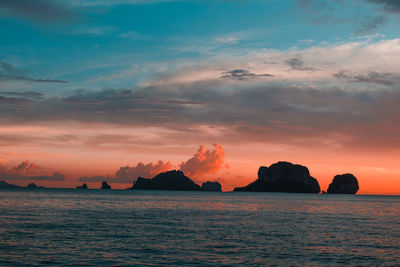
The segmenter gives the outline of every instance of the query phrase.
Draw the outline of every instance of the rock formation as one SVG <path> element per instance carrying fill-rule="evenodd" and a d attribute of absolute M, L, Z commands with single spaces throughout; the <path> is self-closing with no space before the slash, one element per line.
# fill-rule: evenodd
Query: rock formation
<path fill-rule="evenodd" d="M 182 171 L 173 170 L 171 171 L 164 172 L 157 175 L 151 179 L 140 177 L 139 176 L 135 184 L 129 189 L 159 190 L 178 190 L 197 191 L 201 190 L 201 187 L 192 181 L 190 178 L 186 177 Z"/>
<path fill-rule="evenodd" d="M 83 186 L 79 186 L 79 185 L 75 188 L 78 189 L 88 189 L 87 184 L 85 183 L 83 184 L 81 185 Z"/>
<path fill-rule="evenodd" d="M 17 188 L 21 188 L 21 186 L 19 186 L 11 184 L 8 183 L 3 180 L 1 181 L 0 182 L 0 188 L 6 189 Z"/>
<path fill-rule="evenodd" d="M 272 192 L 306 193 L 320 193 L 320 187 L 318 181 L 310 175 L 308 168 L 301 165 L 297 165 L 287 162 L 279 162 L 267 167 L 261 166 L 258 171 L 258 179 L 254 182 L 244 187 L 235 188 L 234 191 L 249 191 Z"/>
<path fill-rule="evenodd" d="M 203 192 L 204 191 L 216 191 L 220 192 L 222 191 L 221 188 L 221 184 L 218 182 L 212 182 L 208 181 L 204 183 L 203 183 L 201 188 Z"/>
<path fill-rule="evenodd" d="M 31 183 L 27 185 L 27 188 L 32 189 L 37 189 L 38 187 L 35 183 Z"/>
<path fill-rule="evenodd" d="M 107 190 L 111 189 L 111 186 L 105 181 L 103 181 L 102 184 L 101 189 L 103 189 Z"/>
<path fill-rule="evenodd" d="M 348 174 L 337 175 L 334 177 L 332 182 L 329 186 L 327 192 L 329 194 L 356 194 L 359 189 L 359 187 L 357 179 L 354 175 L 347 173 Z"/>

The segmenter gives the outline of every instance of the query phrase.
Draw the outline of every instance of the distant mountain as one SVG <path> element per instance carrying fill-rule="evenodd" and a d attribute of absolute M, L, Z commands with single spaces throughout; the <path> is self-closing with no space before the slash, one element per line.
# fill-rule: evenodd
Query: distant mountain
<path fill-rule="evenodd" d="M 189 178 L 181 171 L 175 170 L 164 172 L 157 175 L 151 179 L 140 177 L 139 176 L 135 184 L 129 189 L 159 190 L 177 190 L 196 191 L 200 191 L 201 187 L 195 183 Z"/>
<path fill-rule="evenodd" d="M 0 188 L 8 189 L 17 188 L 21 188 L 23 187 L 11 184 L 8 183 L 3 180 L 1 181 L 0 182 Z"/>
<path fill-rule="evenodd" d="M 234 191 L 248 191 L 271 192 L 305 193 L 320 193 L 320 187 L 318 182 L 315 178 L 311 176 L 307 167 L 301 165 L 293 164 L 289 162 L 279 162 L 267 167 L 261 166 L 258 171 L 258 179 L 252 183 L 244 187 L 235 188 Z"/>

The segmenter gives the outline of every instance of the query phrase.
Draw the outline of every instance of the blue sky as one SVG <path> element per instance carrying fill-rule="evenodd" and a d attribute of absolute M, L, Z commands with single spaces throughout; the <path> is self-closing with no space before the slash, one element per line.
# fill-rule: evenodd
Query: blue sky
<path fill-rule="evenodd" d="M 176 60 L 185 61 L 205 60 L 222 54 L 241 55 L 264 49 L 288 50 L 295 47 L 301 49 L 311 46 L 350 41 L 364 36 L 378 34 L 377 39 L 390 38 L 397 33 L 398 20 L 384 10 L 384 6 L 366 1 L 334 1 L 258 0 L 256 1 L 62 1 L 53 3 L 54 8 L 67 15 L 57 17 L 42 15 L 37 17 L 34 10 L 23 13 L 17 8 L 3 8 L 1 19 L 1 35 L 5 37 L 0 42 L 2 60 L 8 62 L 23 72 L 33 76 L 65 80 L 69 82 L 58 89 L 42 88 L 53 93 L 66 92 L 84 87 L 91 90 L 110 87 L 117 88 L 130 88 L 138 82 L 155 74 L 144 65 L 160 62 L 174 64 Z M 105 76 L 116 74 L 134 68 L 138 69 L 132 77 L 112 81 L 101 79 Z M 38 1 L 39 4 L 46 5 L 46 1 Z"/>

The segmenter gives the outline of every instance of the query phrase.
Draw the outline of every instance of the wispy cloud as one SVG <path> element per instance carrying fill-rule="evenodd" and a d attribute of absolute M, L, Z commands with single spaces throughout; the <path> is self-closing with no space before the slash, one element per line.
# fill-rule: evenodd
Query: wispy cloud
<path fill-rule="evenodd" d="M 61 1 L 47 0 L 2 0 L 0 3 L 0 13 L 21 16 L 31 18 L 36 20 L 45 21 L 69 21 L 76 18 L 76 13 L 66 6 L 61 3 Z"/>
<path fill-rule="evenodd" d="M 67 81 L 61 80 L 49 79 L 33 78 L 23 75 L 21 75 L 19 71 L 11 65 L 5 62 L 0 61 L 0 82 L 3 81 L 9 80 L 20 81 L 30 82 L 45 83 L 67 83 Z"/>

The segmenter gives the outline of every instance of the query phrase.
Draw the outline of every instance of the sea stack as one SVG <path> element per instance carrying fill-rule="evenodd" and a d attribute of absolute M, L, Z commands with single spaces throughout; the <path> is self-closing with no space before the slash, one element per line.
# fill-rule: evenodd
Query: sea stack
<path fill-rule="evenodd" d="M 223 191 L 220 189 L 222 188 L 220 183 L 218 182 L 212 182 L 208 181 L 204 183 L 203 182 L 201 189 L 202 187 L 202 191 L 215 191 L 219 192 Z"/>
<path fill-rule="evenodd" d="M 139 177 L 138 178 L 135 183 L 130 189 L 158 190 L 175 190 L 196 191 L 200 191 L 201 187 L 195 183 L 181 171 L 175 170 L 164 172 L 157 175 L 151 179 L 147 178 Z"/>
<path fill-rule="evenodd" d="M 329 186 L 327 192 L 329 194 L 356 194 L 359 189 L 357 178 L 353 175 L 349 173 L 345 174 L 339 175 L 337 175 L 334 177 L 332 182 Z"/>
<path fill-rule="evenodd" d="M 301 165 L 293 164 L 289 162 L 277 162 L 268 167 L 261 166 L 258 171 L 258 179 L 252 183 L 244 187 L 235 188 L 234 191 L 247 191 L 270 192 L 306 193 L 320 193 L 320 187 L 318 182 L 315 178 L 311 176 L 307 167 Z"/>
<path fill-rule="evenodd" d="M 103 181 L 102 184 L 101 189 L 107 190 L 111 189 L 111 186 L 105 181 Z"/>

